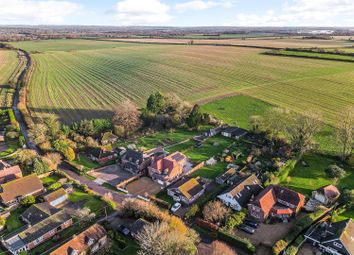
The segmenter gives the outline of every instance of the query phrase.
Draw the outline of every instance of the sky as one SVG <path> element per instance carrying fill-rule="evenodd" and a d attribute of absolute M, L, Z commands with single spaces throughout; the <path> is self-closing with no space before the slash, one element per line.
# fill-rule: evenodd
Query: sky
<path fill-rule="evenodd" d="M 347 26 L 354 27 L 354 0 L 231 0 L 0 0 L 0 24 L 5 25 L 23 24 L 28 25 L 98 25 L 121 26 L 212 26 Z"/>

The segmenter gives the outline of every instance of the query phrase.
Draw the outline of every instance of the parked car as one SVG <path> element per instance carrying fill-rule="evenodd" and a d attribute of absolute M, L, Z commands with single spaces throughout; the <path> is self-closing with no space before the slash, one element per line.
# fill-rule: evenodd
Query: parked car
<path fill-rule="evenodd" d="M 130 230 L 126 227 L 123 225 L 119 225 L 117 229 L 118 229 L 119 232 L 126 236 L 129 236 L 130 234 Z"/>
<path fill-rule="evenodd" d="M 244 225 L 245 224 L 253 228 L 258 228 L 259 227 L 259 223 L 255 221 L 245 219 L 247 220 L 244 221 Z"/>
<path fill-rule="evenodd" d="M 239 229 L 249 234 L 254 234 L 255 230 L 255 229 L 251 227 L 244 224 L 242 224 L 238 226 Z"/>
<path fill-rule="evenodd" d="M 178 211 L 182 205 L 180 204 L 182 203 L 177 203 L 179 202 L 175 203 L 171 208 L 171 211 L 174 212 Z"/>

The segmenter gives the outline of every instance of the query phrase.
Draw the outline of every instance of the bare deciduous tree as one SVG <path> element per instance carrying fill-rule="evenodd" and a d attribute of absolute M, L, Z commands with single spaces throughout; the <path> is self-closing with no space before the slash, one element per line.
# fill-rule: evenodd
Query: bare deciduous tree
<path fill-rule="evenodd" d="M 141 255 L 192 255 L 197 253 L 197 249 L 195 245 L 195 240 L 192 236 L 184 234 L 172 228 L 167 223 L 158 221 L 150 225 L 145 226 L 143 230 L 137 235 L 137 241 L 140 247 L 138 254 Z"/>
<path fill-rule="evenodd" d="M 317 113 L 312 111 L 308 111 L 303 114 L 291 114 L 291 118 L 289 120 L 287 127 L 287 132 L 291 143 L 294 149 L 297 149 L 300 153 L 304 153 L 308 149 L 311 147 L 313 141 L 312 140 L 314 136 L 320 128 L 322 124 L 320 115 Z"/>
<path fill-rule="evenodd" d="M 135 104 L 130 101 L 126 100 L 127 101 L 124 101 L 116 107 L 114 115 L 112 121 L 116 126 L 120 126 L 124 128 L 124 135 L 126 136 L 130 133 L 136 130 L 140 125 L 140 113 L 138 108 Z"/>
<path fill-rule="evenodd" d="M 230 247 L 224 243 L 219 241 L 214 241 L 211 246 L 211 251 L 209 255 L 237 255 L 237 253 Z"/>
<path fill-rule="evenodd" d="M 289 117 L 289 111 L 285 109 L 281 108 L 272 108 L 268 110 L 267 110 L 265 114 L 261 124 L 260 125 L 262 130 L 266 132 L 270 135 L 271 138 L 277 138 L 284 132 L 285 132 Z"/>
<path fill-rule="evenodd" d="M 224 222 L 229 214 L 230 214 L 231 210 L 227 207 L 221 202 L 217 200 L 213 200 L 215 201 L 211 201 L 206 204 L 203 209 L 203 218 L 208 221 L 213 223 Z"/>
<path fill-rule="evenodd" d="M 354 129 L 354 107 L 350 107 L 346 109 L 345 110 L 344 115 L 340 116 L 338 120 L 338 128 L 336 134 L 337 141 L 339 145 L 341 148 L 341 159 L 344 160 L 351 155 L 353 151 Z"/>

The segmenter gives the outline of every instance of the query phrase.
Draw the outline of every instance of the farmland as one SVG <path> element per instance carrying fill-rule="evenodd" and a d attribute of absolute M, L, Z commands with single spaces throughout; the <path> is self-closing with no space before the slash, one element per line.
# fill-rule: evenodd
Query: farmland
<path fill-rule="evenodd" d="M 312 108 L 321 110 L 326 122 L 334 123 L 338 113 L 341 109 L 353 104 L 354 89 L 353 85 L 354 79 L 353 63 L 337 62 L 325 60 L 304 59 L 263 55 L 261 49 L 234 47 L 140 44 L 85 40 L 54 40 L 52 41 L 24 42 L 12 44 L 31 52 L 33 62 L 32 71 L 29 81 L 28 105 L 32 115 L 36 117 L 55 113 L 63 122 L 71 122 L 80 119 L 111 115 L 115 106 L 124 99 L 130 99 L 142 107 L 148 94 L 156 91 L 173 92 L 187 100 L 202 103 L 242 92 L 247 95 L 263 100 L 264 102 L 289 108 L 299 112 Z"/>
<path fill-rule="evenodd" d="M 3 107 L 10 107 L 12 103 L 12 96 L 14 91 L 15 90 L 10 87 L 9 82 L 13 80 L 16 77 L 17 71 L 19 67 L 19 62 L 15 51 L 4 50 L 0 50 L 0 106 Z"/>

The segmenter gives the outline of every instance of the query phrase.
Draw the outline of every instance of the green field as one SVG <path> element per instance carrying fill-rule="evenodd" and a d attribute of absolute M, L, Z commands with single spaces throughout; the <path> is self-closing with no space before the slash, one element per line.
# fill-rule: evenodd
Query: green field
<path fill-rule="evenodd" d="M 19 67 L 19 61 L 17 57 L 17 55 L 15 51 L 4 50 L 0 50 L 0 107 L 10 107 L 12 104 L 12 96 L 15 90 L 11 88 L 8 83 L 16 77 L 16 74 Z"/>
<path fill-rule="evenodd" d="M 321 110 L 326 122 L 335 123 L 338 114 L 344 108 L 354 103 L 354 63 L 262 55 L 260 49 L 233 47 L 135 44 L 107 41 L 74 40 L 56 40 L 52 41 L 21 42 L 12 44 L 32 52 L 33 67 L 29 82 L 28 105 L 33 116 L 44 116 L 55 113 L 65 122 L 69 122 L 84 118 L 91 118 L 111 115 L 115 106 L 124 99 L 130 99 L 142 106 L 150 93 L 158 90 L 162 92 L 174 92 L 189 101 L 203 103 L 241 92 L 271 104 L 287 107 L 298 112 L 313 108 Z"/>

